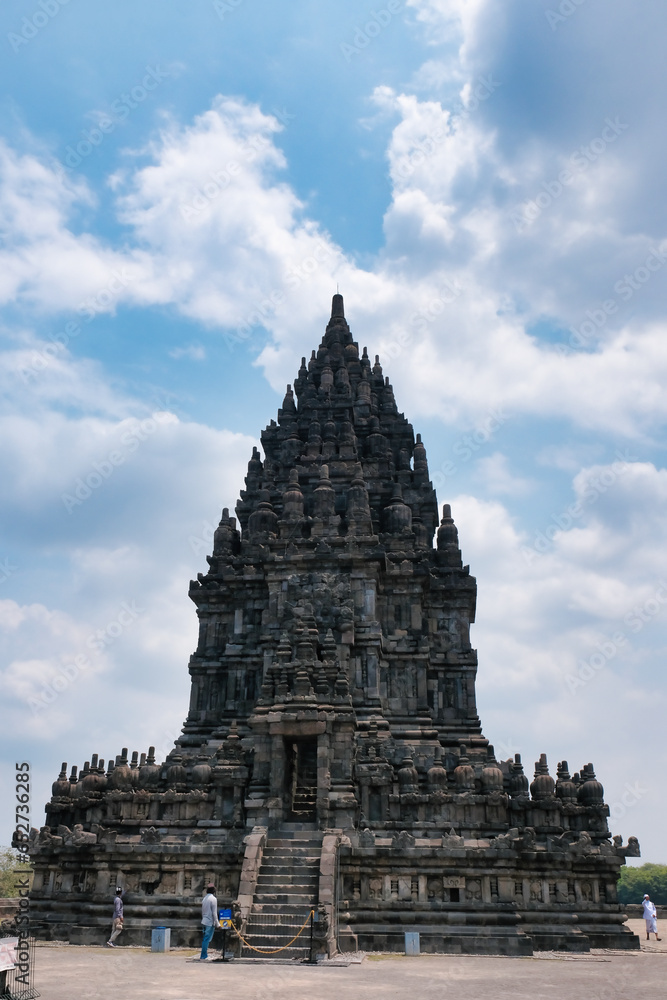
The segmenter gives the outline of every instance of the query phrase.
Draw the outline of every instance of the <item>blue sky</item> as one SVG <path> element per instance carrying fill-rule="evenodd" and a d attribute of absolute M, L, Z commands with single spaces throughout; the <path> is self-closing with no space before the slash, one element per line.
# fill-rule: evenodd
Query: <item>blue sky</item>
<path fill-rule="evenodd" d="M 666 861 L 658 833 L 667 819 L 663 793 L 667 582 L 665 285 L 667 273 L 664 110 L 667 80 L 662 48 L 667 21 L 664 4 L 593 0 L 396 0 L 378 5 L 298 0 L 286 8 L 261 0 L 185 3 L 18 0 L 0 10 L 0 289 L 1 467 L 0 616 L 0 789 L 9 803 L 14 759 L 34 762 L 34 825 L 59 765 L 155 744 L 165 755 L 181 727 L 188 695 L 187 661 L 197 635 L 186 583 L 202 569 L 221 506 L 234 506 L 250 452 L 305 355 L 318 343 L 338 283 L 355 337 L 381 358 L 400 405 L 424 438 L 439 501 L 452 503 L 464 556 L 478 579 L 479 706 L 486 734 L 503 757 L 520 750 L 529 765 L 545 750 L 552 766 L 565 757 L 574 770 L 593 760 L 612 808 L 614 832 L 640 837 L 645 860 Z M 10 837 L 11 808 L 2 817 L 0 843 Z"/>

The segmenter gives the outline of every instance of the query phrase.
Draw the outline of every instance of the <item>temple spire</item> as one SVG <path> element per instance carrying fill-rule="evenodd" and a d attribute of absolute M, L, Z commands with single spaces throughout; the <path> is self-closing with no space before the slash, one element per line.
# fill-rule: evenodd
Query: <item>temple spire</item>
<path fill-rule="evenodd" d="M 343 296 L 337 292 L 332 299 L 332 304 L 331 319 L 338 318 L 344 318 L 344 305 Z"/>

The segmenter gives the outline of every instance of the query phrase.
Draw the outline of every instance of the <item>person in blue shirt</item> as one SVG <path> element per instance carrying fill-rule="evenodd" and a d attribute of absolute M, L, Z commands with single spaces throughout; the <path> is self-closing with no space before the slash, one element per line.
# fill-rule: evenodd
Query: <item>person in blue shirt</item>
<path fill-rule="evenodd" d="M 122 897 L 123 891 L 121 887 L 117 887 L 114 901 L 114 905 L 112 921 L 112 932 L 110 938 L 107 942 L 107 946 L 112 947 L 116 947 L 114 942 L 122 932 L 124 920 L 123 911 L 123 904 Z"/>
<path fill-rule="evenodd" d="M 213 960 L 208 956 L 208 946 L 216 929 L 222 926 L 218 918 L 218 903 L 215 894 L 215 885 L 211 883 L 207 887 L 207 892 L 202 901 L 202 929 L 203 933 L 202 944 L 202 948 L 200 958 L 201 961 L 209 961 Z"/>

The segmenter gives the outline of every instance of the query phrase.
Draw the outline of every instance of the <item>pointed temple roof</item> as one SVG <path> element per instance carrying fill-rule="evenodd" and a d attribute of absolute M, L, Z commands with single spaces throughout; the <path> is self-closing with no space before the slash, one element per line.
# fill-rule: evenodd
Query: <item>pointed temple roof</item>
<path fill-rule="evenodd" d="M 324 337 L 308 362 L 303 358 L 293 387 L 288 384 L 281 409 L 261 435 L 264 459 L 254 447 L 236 511 L 241 528 L 225 508 L 216 535 L 208 573 L 191 582 L 190 595 L 198 608 L 201 642 L 189 665 L 197 695 L 178 743 L 194 748 L 210 737 L 222 739 L 234 719 L 246 734 L 267 706 L 305 697 L 310 687 L 295 683 L 295 666 L 279 685 L 279 670 L 266 667 L 284 640 L 295 663 L 299 662 L 299 631 L 310 630 L 315 658 L 323 654 L 324 636 L 330 631 L 342 664 L 340 677 L 326 682 L 309 666 L 315 699 L 321 705 L 348 700 L 362 729 L 376 712 L 384 716 L 396 736 L 409 731 L 418 739 L 473 740 L 484 749 L 475 702 L 476 654 L 469 643 L 469 627 L 475 615 L 476 583 L 461 560 L 457 531 L 447 504 L 438 529 L 438 510 L 424 445 L 396 404 L 394 392 L 377 356 L 372 366 L 365 347 L 361 353 L 345 318 L 343 296 L 336 293 Z M 222 706 L 211 707 L 211 670 L 218 670 L 221 686 L 230 691 L 230 673 L 246 678 Z M 260 656 L 264 658 L 263 679 L 253 678 Z M 406 670 L 406 658 L 420 661 Z M 352 677 L 353 662 L 361 666 Z"/>
<path fill-rule="evenodd" d="M 382 513 L 393 498 L 410 508 L 411 519 L 423 524 L 423 534 L 432 540 L 438 517 L 436 496 L 429 478 L 425 449 L 408 420 L 398 410 L 389 378 L 385 378 L 377 355 L 372 366 L 365 347 L 361 353 L 345 318 L 342 294 L 333 295 L 331 315 L 322 341 L 307 363 L 304 356 L 293 386 L 288 385 L 277 423 L 273 419 L 261 436 L 265 459 L 255 450 L 249 464 L 246 485 L 235 511 L 244 532 L 264 490 L 274 511 L 280 518 L 291 471 L 296 467 L 306 515 L 311 515 L 322 466 L 328 466 L 328 478 L 335 495 L 335 513 L 345 519 L 347 493 L 354 480 L 366 486 L 374 534 L 382 528 Z"/>

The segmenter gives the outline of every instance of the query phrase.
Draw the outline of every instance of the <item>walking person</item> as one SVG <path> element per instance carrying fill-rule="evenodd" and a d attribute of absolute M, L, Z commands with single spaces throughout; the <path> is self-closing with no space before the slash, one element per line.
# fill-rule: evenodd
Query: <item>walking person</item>
<path fill-rule="evenodd" d="M 209 883 L 207 887 L 207 892 L 202 901 L 202 928 L 203 934 L 200 961 L 209 961 L 213 960 L 208 956 L 208 946 L 213 936 L 215 930 L 221 926 L 218 916 L 218 904 L 215 892 L 215 884 Z"/>
<path fill-rule="evenodd" d="M 123 931 L 124 918 L 123 913 L 123 903 L 122 899 L 123 891 L 121 887 L 117 887 L 114 901 L 114 905 L 112 921 L 112 932 L 106 946 L 112 947 L 116 947 L 114 942 Z"/>
<path fill-rule="evenodd" d="M 654 933 L 656 937 L 656 942 L 662 939 L 658 936 L 657 929 L 657 913 L 655 905 L 650 899 L 649 894 L 645 894 L 642 904 L 644 917 L 646 926 L 646 939 L 650 941 L 650 934 Z"/>

